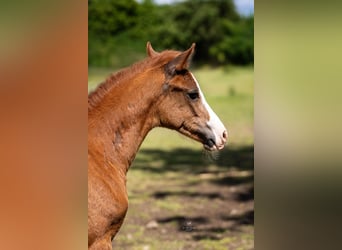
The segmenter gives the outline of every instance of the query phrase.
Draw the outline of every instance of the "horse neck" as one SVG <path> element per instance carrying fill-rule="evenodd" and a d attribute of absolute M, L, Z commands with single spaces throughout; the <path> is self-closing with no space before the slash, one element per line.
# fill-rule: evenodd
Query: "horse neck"
<path fill-rule="evenodd" d="M 158 90 L 156 80 L 159 78 L 148 76 L 143 74 L 120 84 L 115 84 L 103 97 L 97 106 L 88 111 L 88 143 L 91 148 L 95 150 L 98 158 L 102 158 L 104 166 L 111 166 L 120 167 L 121 172 L 126 174 L 141 144 L 149 131 L 154 127 L 160 124 L 155 114 L 160 94 Z"/>

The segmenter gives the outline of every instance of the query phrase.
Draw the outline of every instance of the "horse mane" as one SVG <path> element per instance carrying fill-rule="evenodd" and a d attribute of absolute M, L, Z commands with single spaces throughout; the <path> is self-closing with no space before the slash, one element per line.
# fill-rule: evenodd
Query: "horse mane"
<path fill-rule="evenodd" d="M 122 69 L 115 73 L 113 73 L 103 82 L 99 84 L 95 90 L 91 91 L 88 95 L 88 111 L 92 109 L 98 105 L 98 104 L 104 97 L 112 88 L 114 86 L 121 82 L 123 82 L 147 70 L 165 65 L 171 60 L 182 52 L 177 51 L 167 50 L 162 52 L 157 56 L 152 58 L 148 57 L 142 60 L 137 62 L 130 66 Z"/>

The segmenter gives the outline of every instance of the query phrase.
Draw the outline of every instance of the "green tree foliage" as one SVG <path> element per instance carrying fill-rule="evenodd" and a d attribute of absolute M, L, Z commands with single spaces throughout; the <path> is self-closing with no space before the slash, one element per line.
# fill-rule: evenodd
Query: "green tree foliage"
<path fill-rule="evenodd" d="M 129 29 L 137 24 L 138 8 L 138 3 L 133 0 L 88 0 L 88 31 L 91 35 L 95 35 L 105 40 L 108 36 L 114 36 Z"/>
<path fill-rule="evenodd" d="M 233 23 L 228 20 L 224 20 L 222 21 L 224 35 L 214 46 L 209 47 L 209 55 L 218 63 L 222 64 L 227 63 L 242 64 L 246 64 L 253 63 L 254 59 L 254 17 L 250 17 L 239 20 L 237 23 Z"/>
<path fill-rule="evenodd" d="M 139 3 L 133 0 L 89 0 L 89 66 L 109 66 L 120 67 L 145 56 L 144 51 L 145 43 L 149 40 L 157 50 L 168 49 L 176 49 L 183 50 L 189 47 L 192 42 L 196 42 L 196 62 L 207 64 L 248 64 L 253 63 L 254 17 L 245 18 L 238 15 L 232 0 L 213 0 L 209 1 L 199 0 L 189 0 L 170 5 L 156 5 L 150 0 L 146 0 Z"/>

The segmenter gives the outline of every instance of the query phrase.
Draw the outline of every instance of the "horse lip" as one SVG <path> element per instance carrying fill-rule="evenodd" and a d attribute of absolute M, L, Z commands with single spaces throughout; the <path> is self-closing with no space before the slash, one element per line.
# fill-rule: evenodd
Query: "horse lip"
<path fill-rule="evenodd" d="M 203 143 L 204 148 L 209 151 L 216 151 L 214 150 L 218 151 L 221 150 L 225 147 L 225 143 L 219 145 L 215 143 L 215 140 L 211 139 L 207 139 L 205 143 Z M 207 143 L 210 141 L 212 143 Z"/>
<path fill-rule="evenodd" d="M 207 140 L 203 143 L 204 148 L 209 151 L 212 151 L 219 150 L 218 146 L 216 144 L 214 139 L 210 138 L 209 139 L 205 139 Z"/>
<path fill-rule="evenodd" d="M 225 146 L 223 145 L 218 145 L 215 139 L 215 137 L 211 130 L 205 130 L 203 131 L 199 131 L 199 133 L 198 133 L 201 139 L 204 149 L 206 149 L 208 151 L 217 151 L 223 148 Z"/>
<path fill-rule="evenodd" d="M 206 144 L 203 144 L 205 150 L 209 151 L 213 151 L 217 150 L 217 149 L 216 145 L 215 145 L 211 147 Z"/>
<path fill-rule="evenodd" d="M 204 148 L 209 151 L 218 151 L 223 149 L 225 145 L 224 144 L 218 145 L 214 144 L 214 145 L 210 147 L 209 145 L 205 144 L 203 144 Z"/>
<path fill-rule="evenodd" d="M 214 139 L 210 138 L 207 139 L 205 144 L 209 146 L 210 148 L 215 146 L 216 144 Z"/>

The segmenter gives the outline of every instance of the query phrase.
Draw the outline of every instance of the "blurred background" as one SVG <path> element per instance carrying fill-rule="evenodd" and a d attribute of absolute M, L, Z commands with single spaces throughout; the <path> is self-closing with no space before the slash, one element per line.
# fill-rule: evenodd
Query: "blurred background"
<path fill-rule="evenodd" d="M 341 58 L 342 54 L 341 1 L 279 1 L 259 0 L 255 7 L 255 66 L 240 66 L 231 62 L 208 64 L 194 60 L 193 69 L 210 103 L 230 130 L 230 144 L 214 161 L 203 155 L 201 146 L 171 132 L 163 131 L 163 137 L 151 133 L 140 151 L 128 177 L 130 207 L 125 226 L 118 236 L 116 249 L 185 249 L 242 249 L 251 248 L 254 226 L 253 205 L 256 211 L 255 249 L 341 249 L 341 211 L 342 177 L 341 136 L 342 120 L 340 114 L 342 86 Z M 1 195 L 0 222 L 0 249 L 87 249 L 87 143 L 87 87 L 92 88 L 120 66 L 103 66 L 88 63 L 88 1 L 33 1 L 14 0 L 1 2 L 0 14 L 0 111 L 1 115 L 0 174 Z M 239 16 L 246 17 L 253 12 L 253 2 L 238 1 L 234 3 Z M 248 187 L 252 182 L 253 140 L 255 145 L 255 183 L 257 204 L 253 202 L 253 190 Z M 253 77 L 254 81 L 255 135 L 251 132 L 253 112 Z M 158 44 L 164 40 L 154 41 L 149 37 L 156 49 L 165 49 Z M 144 57 L 146 40 L 138 51 Z M 188 48 L 194 39 L 189 39 L 181 50 Z M 190 13 L 195 16 L 200 3 Z M 178 36 L 190 28 L 183 26 Z M 171 11 L 163 15 L 163 20 L 168 19 Z M 137 59 L 123 63 L 127 66 Z M 167 48 L 176 48 L 176 43 Z M 89 40 L 89 48 L 94 42 Z"/>
<path fill-rule="evenodd" d="M 111 73 L 116 71 L 146 57 L 146 42 L 150 41 L 157 52 L 165 49 L 186 50 L 195 41 L 196 51 L 191 67 L 209 103 L 228 129 L 229 135 L 228 145 L 222 152 L 212 154 L 205 153 L 201 145 L 167 129 L 157 128 L 150 132 L 139 151 L 135 160 L 128 173 L 129 210 L 123 226 L 113 242 L 114 249 L 185 249 L 254 249 L 254 135 L 253 131 L 254 111 L 254 89 L 253 85 L 254 65 L 254 4 L 252 0 L 217 0 L 207 1 L 199 0 L 177 1 L 94 0 L 88 0 L 88 91 L 91 91 Z"/>

